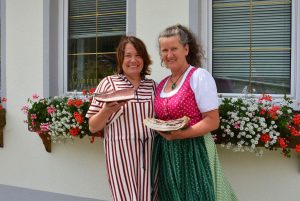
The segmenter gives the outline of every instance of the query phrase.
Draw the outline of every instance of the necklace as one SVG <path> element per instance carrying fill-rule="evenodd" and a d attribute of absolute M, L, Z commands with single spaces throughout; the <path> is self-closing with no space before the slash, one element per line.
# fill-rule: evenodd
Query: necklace
<path fill-rule="evenodd" d="M 174 90 L 175 89 L 177 85 L 176 84 L 178 81 L 187 70 L 189 68 L 186 68 L 180 75 L 176 80 L 174 83 L 172 79 L 172 74 L 170 78 L 171 84 L 172 82 L 171 89 Z"/>

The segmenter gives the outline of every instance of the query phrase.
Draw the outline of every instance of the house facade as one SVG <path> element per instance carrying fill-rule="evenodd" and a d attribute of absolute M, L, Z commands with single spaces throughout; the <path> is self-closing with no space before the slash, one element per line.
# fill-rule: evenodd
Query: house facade
<path fill-rule="evenodd" d="M 201 40 L 205 52 L 204 67 L 214 75 L 219 89 L 224 96 L 238 96 L 249 82 L 249 75 L 252 81 L 251 89 L 255 89 L 262 93 L 269 93 L 280 99 L 285 93 L 298 103 L 300 100 L 300 0 L 267 0 L 263 1 L 239 0 L 150 0 L 104 1 L 64 0 L 1 0 L 1 97 L 6 97 L 6 124 L 4 132 L 4 147 L 0 149 L 0 200 L 12 200 L 10 196 L 23 196 L 32 191 L 32 200 L 39 200 L 38 196 L 43 196 L 45 200 L 55 200 L 53 196 L 62 196 L 58 200 L 112 200 L 106 176 L 103 144 L 103 140 L 97 138 L 93 144 L 88 138 L 77 139 L 72 143 L 52 144 L 52 153 L 46 152 L 40 139 L 35 133 L 29 132 L 24 122 L 26 118 L 21 109 L 31 95 L 35 93 L 43 97 L 62 95 L 72 93 L 76 90 L 95 86 L 108 69 L 114 68 L 114 50 L 110 45 L 115 45 L 119 36 L 126 34 L 135 35 L 144 41 L 153 61 L 151 78 L 158 82 L 169 73 L 161 66 L 159 57 L 157 39 L 159 32 L 168 26 L 179 23 L 188 26 Z M 279 151 L 265 151 L 261 158 L 252 153 L 236 153 L 218 146 L 219 155 L 226 175 L 241 201 L 300 201 L 300 166 L 299 155 L 294 153 L 291 158 L 284 158 Z M 274 29 L 277 34 L 275 39 L 270 31 L 270 37 L 262 36 L 250 28 L 263 19 L 271 19 L 264 24 L 256 25 L 265 28 L 261 32 L 267 32 Z M 82 12 L 89 12 L 93 6 L 99 7 L 100 12 L 98 19 L 81 18 Z M 267 5 L 275 5 L 261 15 L 255 16 L 256 3 L 260 6 Z M 253 46 L 243 44 L 248 40 L 259 41 L 269 41 L 269 44 L 250 42 Z M 241 20 L 246 9 L 251 11 L 246 21 Z M 271 12 L 281 12 L 277 17 L 269 17 Z M 230 62 L 234 61 L 242 64 L 236 67 Z M 242 23 L 237 26 L 230 27 L 233 23 Z M 231 47 L 236 41 L 240 42 L 237 46 Z M 233 29 L 242 25 L 242 29 Z M 93 2 L 92 6 L 86 2 Z M 229 9 L 233 13 L 226 13 Z M 15 192 L 12 195 L 6 192 Z M 238 16 L 232 19 L 232 15 Z"/>

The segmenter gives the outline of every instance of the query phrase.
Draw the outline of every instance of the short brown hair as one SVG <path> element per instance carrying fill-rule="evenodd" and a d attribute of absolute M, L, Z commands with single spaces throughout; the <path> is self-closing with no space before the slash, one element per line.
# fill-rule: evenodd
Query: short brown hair
<path fill-rule="evenodd" d="M 122 74 L 124 74 L 122 66 L 124 60 L 125 48 L 128 43 L 131 43 L 134 47 L 138 53 L 142 57 L 143 61 L 143 68 L 141 72 L 141 77 L 144 79 L 146 75 L 150 75 L 151 71 L 150 67 L 149 67 L 152 63 L 152 62 L 148 53 L 145 45 L 143 41 L 140 39 L 134 36 L 125 36 L 123 37 L 122 37 L 117 48 L 117 73 Z"/>

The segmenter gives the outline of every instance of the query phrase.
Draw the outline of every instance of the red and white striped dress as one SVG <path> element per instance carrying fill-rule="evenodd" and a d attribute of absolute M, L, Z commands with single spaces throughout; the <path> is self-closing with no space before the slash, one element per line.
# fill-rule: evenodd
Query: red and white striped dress
<path fill-rule="evenodd" d="M 113 198 L 114 201 L 151 201 L 151 179 L 150 164 L 154 137 L 155 133 L 143 124 L 143 119 L 147 117 L 154 117 L 153 101 L 155 96 L 155 82 L 150 79 L 144 79 L 141 82 L 136 94 L 136 99 L 129 100 L 121 109 L 110 117 L 104 129 L 104 145 L 106 157 L 106 167 Z M 112 90 L 119 90 L 127 88 L 133 88 L 133 86 L 124 75 L 112 75 L 103 79 L 98 86 L 95 92 L 99 93 Z M 104 103 L 98 101 L 94 98 L 86 116 L 89 118 L 99 111 L 103 106 Z"/>

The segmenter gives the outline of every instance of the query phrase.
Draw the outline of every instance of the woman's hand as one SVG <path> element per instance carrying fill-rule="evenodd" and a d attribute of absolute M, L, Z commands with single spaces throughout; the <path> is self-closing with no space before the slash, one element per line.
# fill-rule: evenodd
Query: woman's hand
<path fill-rule="evenodd" d="M 103 112 L 110 115 L 116 112 L 123 106 L 126 104 L 126 101 L 121 101 L 123 102 L 109 102 L 105 103 L 102 109 Z M 101 112 L 101 111 L 102 110 L 98 111 Z"/>
<path fill-rule="evenodd" d="M 176 130 L 174 131 L 163 132 L 161 131 L 157 131 L 159 134 L 167 140 L 169 141 L 179 139 L 183 139 L 187 137 L 184 134 L 184 130 Z"/>
<path fill-rule="evenodd" d="M 203 136 L 218 128 L 220 120 L 219 119 L 219 115 L 218 108 L 214 110 L 208 112 L 202 113 L 202 120 L 192 126 L 185 129 L 167 132 L 156 131 L 159 133 L 159 134 L 167 140 L 183 139 L 192 138 L 200 136 Z"/>
<path fill-rule="evenodd" d="M 121 107 L 125 105 L 126 103 L 126 101 L 121 101 L 123 102 L 109 102 L 105 103 L 102 109 L 96 114 L 89 119 L 89 130 L 93 133 L 95 133 L 101 130 L 105 127 L 108 120 L 111 115 L 121 109 Z"/>

